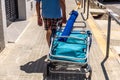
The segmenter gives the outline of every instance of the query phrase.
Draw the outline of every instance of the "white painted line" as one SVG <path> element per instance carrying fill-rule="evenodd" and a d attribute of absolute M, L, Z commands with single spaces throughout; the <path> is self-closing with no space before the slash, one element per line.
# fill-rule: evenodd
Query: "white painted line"
<path fill-rule="evenodd" d="M 32 22 L 30 21 L 23 31 L 22 32 L 18 37 L 15 42 L 15 43 L 20 39 L 22 35 L 28 28 Z"/>

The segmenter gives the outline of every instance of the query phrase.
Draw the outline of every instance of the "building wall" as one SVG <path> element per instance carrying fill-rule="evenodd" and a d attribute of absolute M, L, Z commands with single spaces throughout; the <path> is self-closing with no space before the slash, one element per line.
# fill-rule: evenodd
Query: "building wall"
<path fill-rule="evenodd" d="M 31 17 L 31 15 L 32 17 L 35 12 L 35 0 L 26 0 L 26 16 L 27 14 L 26 19 L 27 19 Z"/>
<path fill-rule="evenodd" d="M 8 38 L 7 34 L 10 34 L 8 32 L 7 21 L 6 16 L 5 1 L 4 0 L 0 0 L 0 53 L 2 48 L 3 50 L 5 46 L 8 42 Z M 26 20 L 33 16 L 35 12 L 35 0 L 18 0 L 18 16 L 19 14 L 18 19 L 23 20 L 21 19 Z M 13 23 L 15 24 L 14 21 Z M 17 28 L 16 25 L 15 27 Z"/>
<path fill-rule="evenodd" d="M 26 4 L 25 0 L 18 0 L 18 9 L 19 19 L 26 19 Z"/>
<path fill-rule="evenodd" d="M 5 41 L 4 28 L 3 23 L 4 25 L 3 20 L 3 12 L 2 14 L 3 10 L 2 12 L 3 8 L 2 6 L 3 4 L 2 0 L 1 2 L 0 0 L 0 52 L 4 49 L 5 45 Z"/>
<path fill-rule="evenodd" d="M 35 12 L 35 0 L 18 0 L 18 9 L 19 15 L 19 19 L 27 19 L 31 17 Z"/>
<path fill-rule="evenodd" d="M 11 25 L 10 24 L 18 19 L 18 0 L 4 0 L 5 2 L 5 6 L 6 14 L 7 22 L 7 26 Z"/>

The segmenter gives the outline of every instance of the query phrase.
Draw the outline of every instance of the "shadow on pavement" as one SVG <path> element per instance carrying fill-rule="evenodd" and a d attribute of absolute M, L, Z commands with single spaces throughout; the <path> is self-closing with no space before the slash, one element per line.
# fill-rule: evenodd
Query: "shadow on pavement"
<path fill-rule="evenodd" d="M 47 56 L 43 56 L 43 57 L 35 61 L 31 61 L 25 64 L 20 66 L 20 70 L 25 71 L 27 73 L 44 73 L 45 61 L 45 60 Z"/>

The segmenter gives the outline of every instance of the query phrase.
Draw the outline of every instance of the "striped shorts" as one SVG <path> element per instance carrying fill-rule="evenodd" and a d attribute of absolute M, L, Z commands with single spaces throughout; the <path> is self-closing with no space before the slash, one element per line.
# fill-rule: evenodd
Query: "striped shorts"
<path fill-rule="evenodd" d="M 62 20 L 62 18 L 53 19 L 47 18 L 43 18 L 45 30 L 51 29 L 52 30 L 57 28 L 57 25 L 56 25 L 58 21 Z M 58 23 L 61 25 L 63 23 Z"/>

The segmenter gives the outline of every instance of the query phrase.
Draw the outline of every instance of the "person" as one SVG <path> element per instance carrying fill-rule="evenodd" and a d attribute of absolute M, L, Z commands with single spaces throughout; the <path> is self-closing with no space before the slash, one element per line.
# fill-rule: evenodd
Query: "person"
<path fill-rule="evenodd" d="M 46 31 L 46 37 L 49 47 L 50 45 L 50 38 L 53 31 L 56 30 L 56 26 L 57 28 L 56 23 L 60 20 L 62 20 L 62 23 L 66 23 L 66 9 L 65 0 L 36 0 L 36 9 L 37 13 L 38 25 L 41 26 L 43 25 L 43 21 L 44 22 L 44 26 Z M 40 11 L 41 4 L 42 2 L 42 10 L 41 9 Z M 42 11 L 42 15 L 41 16 L 41 11 Z"/>
<path fill-rule="evenodd" d="M 81 8 L 81 1 L 80 0 L 76 0 L 77 7 L 76 10 Z"/>

